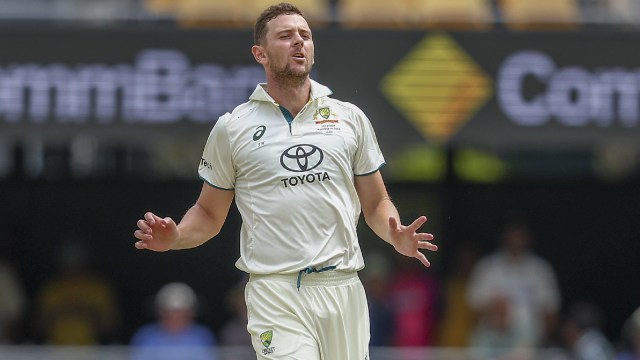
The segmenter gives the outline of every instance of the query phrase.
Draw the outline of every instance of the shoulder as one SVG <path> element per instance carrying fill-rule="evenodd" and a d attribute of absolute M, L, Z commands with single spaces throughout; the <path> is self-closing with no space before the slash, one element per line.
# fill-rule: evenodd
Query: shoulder
<path fill-rule="evenodd" d="M 211 329 L 206 326 L 202 324 L 194 324 L 191 329 L 192 334 L 197 337 L 200 338 L 203 343 L 210 343 L 212 344 L 216 342 L 216 339 L 214 334 Z"/>
<path fill-rule="evenodd" d="M 244 118 L 253 112 L 257 106 L 256 101 L 249 101 L 235 107 L 231 112 L 228 112 L 220 116 L 217 121 L 216 124 L 227 126 L 235 121 L 240 118 Z"/>
<path fill-rule="evenodd" d="M 525 259 L 530 266 L 536 268 L 547 271 L 552 271 L 552 267 L 551 265 L 547 260 L 540 256 L 533 253 L 528 253 L 530 254 L 527 254 Z"/>
<path fill-rule="evenodd" d="M 498 251 L 491 253 L 487 254 L 481 258 L 479 259 L 478 264 L 479 265 L 487 267 L 500 265 L 506 261 L 505 256 L 505 254 L 499 251 Z"/>
<path fill-rule="evenodd" d="M 366 129 L 371 128 L 371 124 L 369 119 L 361 109 L 356 105 L 352 103 L 332 98 L 327 96 L 323 98 L 321 102 L 318 105 L 318 111 L 322 111 L 323 108 L 327 108 L 331 115 L 334 116 L 353 128 L 356 132 L 361 133 Z"/>
<path fill-rule="evenodd" d="M 147 344 L 150 340 L 155 339 L 159 333 L 159 327 L 155 324 L 148 324 L 142 326 L 135 332 L 131 341 L 133 345 L 143 345 Z"/>
<path fill-rule="evenodd" d="M 356 118 L 366 119 L 364 112 L 359 107 L 352 103 L 331 97 L 333 94 L 332 90 L 325 86 L 311 79 L 311 86 L 312 98 L 319 100 L 318 108 L 329 107 L 334 111 L 340 111 L 344 117 L 345 115 Z"/>
<path fill-rule="evenodd" d="M 250 115 L 254 113 L 261 105 L 262 101 L 250 100 L 237 106 L 233 109 L 229 116 L 230 119 L 236 119 L 245 117 Z"/>
<path fill-rule="evenodd" d="M 229 134 L 233 132 L 236 127 L 240 124 L 246 123 L 246 121 L 242 121 L 252 114 L 257 106 L 256 101 L 249 101 L 239 105 L 230 112 L 225 113 L 218 118 L 211 131 L 211 136 L 215 133 L 222 134 Z"/>
<path fill-rule="evenodd" d="M 235 133 L 242 130 L 251 125 L 254 123 L 250 119 L 257 119 L 264 115 L 264 111 L 265 107 L 262 105 L 266 102 L 253 100 L 249 100 L 249 101 L 239 105 L 230 112 L 221 116 L 218 120 L 217 126 L 223 126 L 229 134 Z"/>
<path fill-rule="evenodd" d="M 352 103 L 340 100 L 328 96 L 323 98 L 323 102 L 321 106 L 327 106 L 334 107 L 336 110 L 353 115 L 361 117 L 365 117 L 364 112 L 356 105 Z"/>
<path fill-rule="evenodd" d="M 488 273 L 499 272 L 499 273 L 503 271 L 504 265 L 505 263 L 503 254 L 499 253 L 490 253 L 479 259 L 474 267 L 474 273 L 484 275 Z"/>

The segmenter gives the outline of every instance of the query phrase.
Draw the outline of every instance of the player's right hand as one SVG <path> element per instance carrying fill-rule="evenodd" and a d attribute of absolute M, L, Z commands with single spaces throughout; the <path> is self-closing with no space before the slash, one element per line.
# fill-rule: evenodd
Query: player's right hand
<path fill-rule="evenodd" d="M 156 251 L 169 251 L 177 241 L 179 237 L 179 232 L 176 223 L 169 217 L 161 218 L 150 212 L 146 212 L 143 219 L 137 221 L 138 230 L 135 230 L 134 235 L 138 240 L 135 244 L 136 249 L 146 249 Z"/>

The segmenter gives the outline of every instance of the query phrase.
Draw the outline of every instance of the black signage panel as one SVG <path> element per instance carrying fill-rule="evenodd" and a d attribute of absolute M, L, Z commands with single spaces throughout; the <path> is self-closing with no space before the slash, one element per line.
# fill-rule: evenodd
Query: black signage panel
<path fill-rule="evenodd" d="M 639 54 L 632 34 L 474 32 L 462 33 L 320 29 L 315 32 L 316 62 L 313 77 L 333 89 L 335 97 L 359 105 L 372 120 L 385 154 L 392 157 L 412 145 L 429 144 L 507 149 L 558 147 L 587 149 L 603 142 L 635 141 L 639 138 L 640 96 Z M 258 82 L 264 81 L 263 70 L 251 56 L 252 35 L 250 30 L 166 31 L 140 29 L 116 31 L 95 30 L 42 32 L 21 30 L 3 30 L 0 35 L 3 45 L 0 49 L 0 138 L 16 141 L 36 135 L 47 141 L 66 141 L 79 133 L 90 134 L 102 140 L 142 142 L 165 137 L 184 138 L 200 145 L 219 116 L 245 101 Z"/>

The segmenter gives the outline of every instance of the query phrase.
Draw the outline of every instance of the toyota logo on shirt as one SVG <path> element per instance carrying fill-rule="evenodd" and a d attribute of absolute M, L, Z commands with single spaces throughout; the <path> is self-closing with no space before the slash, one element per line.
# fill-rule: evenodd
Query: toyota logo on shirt
<path fill-rule="evenodd" d="M 280 158 L 280 162 L 283 168 L 293 172 L 305 172 L 314 169 L 320 165 L 324 158 L 323 151 L 315 145 L 305 144 L 298 144 L 290 147 L 283 152 Z"/>

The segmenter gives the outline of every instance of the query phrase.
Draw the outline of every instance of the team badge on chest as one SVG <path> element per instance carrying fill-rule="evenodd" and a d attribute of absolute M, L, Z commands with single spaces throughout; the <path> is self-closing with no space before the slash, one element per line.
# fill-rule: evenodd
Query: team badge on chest
<path fill-rule="evenodd" d="M 313 117 L 316 126 L 316 130 L 325 134 L 332 134 L 340 132 L 340 122 L 336 114 L 331 112 L 331 109 L 328 107 L 320 107 L 316 112 Z"/>

